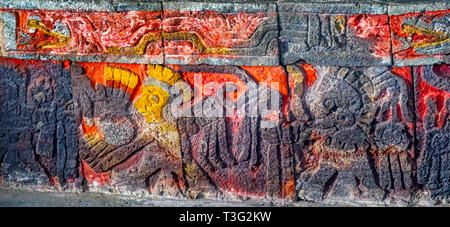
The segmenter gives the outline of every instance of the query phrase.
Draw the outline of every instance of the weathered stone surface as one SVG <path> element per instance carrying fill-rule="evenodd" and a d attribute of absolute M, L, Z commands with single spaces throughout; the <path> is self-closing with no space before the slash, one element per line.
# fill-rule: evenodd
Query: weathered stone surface
<path fill-rule="evenodd" d="M 13 9 L 36 10 L 65 10 L 88 11 L 120 11 L 124 10 L 145 11 L 157 11 L 161 10 L 160 1 L 156 0 L 85 0 L 81 1 L 75 0 L 33 0 L 27 1 L 5 0 L 0 1 L 0 8 Z"/>
<path fill-rule="evenodd" d="M 356 201 L 387 201 L 398 197 L 406 199 L 421 186 L 437 195 L 447 195 L 445 181 L 445 152 L 436 156 L 432 146 L 445 146 L 445 137 L 440 144 L 427 141 L 449 130 L 443 124 L 421 129 L 421 115 L 416 117 L 419 123 L 417 134 L 419 153 L 414 153 L 414 122 L 411 68 L 363 67 L 338 67 L 316 66 L 301 62 L 285 66 L 268 67 L 246 66 L 170 66 L 108 63 L 73 63 L 62 70 L 62 64 L 33 62 L 27 66 L 15 66 L 29 70 L 41 64 L 50 69 L 44 78 L 55 79 L 56 85 L 65 84 L 64 88 L 70 88 L 67 76 L 71 75 L 74 109 L 59 117 L 47 119 L 56 129 L 57 135 L 50 134 L 45 140 L 26 137 L 55 132 L 53 128 L 44 131 L 42 125 L 39 134 L 28 132 L 12 138 L 13 132 L 21 133 L 22 126 L 13 127 L 11 121 L 18 122 L 14 111 L 2 112 L 3 125 L 12 125 L 2 139 L 7 148 L 2 155 L 3 181 L 18 180 L 17 174 L 23 174 L 33 183 L 57 176 L 59 180 L 78 176 L 77 167 L 90 190 L 110 189 L 125 192 L 189 197 L 236 198 L 258 197 L 292 199 L 298 198 L 311 201 L 347 200 Z M 224 117 L 203 115 L 188 117 L 167 115 L 167 109 L 176 101 L 175 82 L 184 81 L 202 95 L 187 103 L 193 108 L 201 106 L 208 114 L 226 107 L 226 103 L 214 102 L 218 94 L 208 92 L 208 87 L 196 87 L 195 80 L 196 75 L 205 83 L 216 82 L 223 86 L 227 83 L 233 83 L 236 90 L 226 93 L 233 103 L 243 103 L 246 111 L 278 100 L 279 108 L 275 110 L 276 115 L 239 116 L 235 115 Z M 416 104 L 419 113 L 444 113 L 445 92 L 437 93 L 423 84 L 445 90 L 446 65 L 415 68 L 416 96 L 436 100 L 435 111 L 431 101 L 427 111 L 423 112 L 421 103 Z M 26 146 L 27 141 L 37 167 L 29 172 L 22 162 L 30 163 L 30 158 L 13 159 L 14 155 L 18 155 L 17 146 Z M 19 105 L 15 97 L 7 94 L 18 94 L 7 87 L 2 105 Z M 22 70 L 17 70 L 17 75 L 8 72 L 9 77 L 2 77 L 6 87 L 12 77 L 25 83 Z M 28 113 L 30 120 L 52 113 L 52 109 L 41 109 Z M 52 152 L 48 139 L 63 144 L 56 148 L 57 160 L 45 152 Z M 274 92 L 275 96 L 255 94 L 260 84 Z M 417 180 L 415 159 L 421 157 L 419 164 L 419 176 Z M 266 86 L 263 82 L 278 82 L 280 87 Z M 55 97 L 71 100 L 70 94 L 59 96 L 54 91 Z M 25 117 L 18 121 L 34 128 Z M 62 129 L 60 119 L 70 119 Z M 63 103 L 54 98 L 51 106 L 61 112 L 53 103 Z M 443 161 L 442 168 L 429 163 Z M 12 65 L 12 61 L 3 60 L 4 67 Z M 441 180 L 434 183 L 432 177 L 437 177 Z M 27 116 L 25 110 L 18 116 Z M 58 137 L 63 131 L 67 137 Z M 34 89 L 21 89 L 33 93 Z M 274 126 L 266 129 L 268 122 Z M 447 121 L 441 116 L 439 122 Z M 39 93 L 30 97 L 39 98 Z M 50 160 L 43 163 L 36 160 Z"/>
<path fill-rule="evenodd" d="M 418 12 L 424 13 L 429 11 L 433 11 L 444 10 L 449 8 L 449 3 L 446 1 L 430 0 L 432 1 L 426 0 L 394 0 L 389 2 L 389 15 L 398 15 L 410 13 L 420 13 Z"/>
<path fill-rule="evenodd" d="M 7 60 L 2 58 L 0 68 L 1 73 L 0 82 L 1 103 L 0 122 L 2 129 L 0 133 L 0 167 L 1 177 L 5 182 L 46 186 L 52 185 L 57 186 L 64 183 L 71 182 L 78 176 L 78 145 L 74 118 L 70 79 L 70 74 L 63 68 L 61 63 L 57 64 L 48 62 L 24 61 Z"/>
<path fill-rule="evenodd" d="M 205 198 L 242 200 L 262 198 L 266 201 L 292 201 L 341 202 L 400 205 L 445 201 L 449 197 L 450 95 L 448 60 L 449 35 L 448 26 L 449 3 L 441 1 L 373 0 L 361 1 L 310 0 L 263 1 L 251 0 L 171 1 L 128 1 L 110 0 L 90 2 L 32 0 L 28 2 L 7 0 L 0 3 L 0 53 L 11 58 L 0 58 L 0 176 L 0 184 L 85 191 L 114 192 L 137 195 L 157 195 L 194 199 Z"/>
<path fill-rule="evenodd" d="M 304 3 L 279 3 L 278 5 L 281 31 L 280 29 L 281 60 L 283 64 L 290 64 L 300 60 L 305 60 L 312 64 L 323 65 L 354 66 L 366 66 L 387 65 L 391 65 L 389 27 L 386 5 L 348 3 L 344 4 Z"/>
<path fill-rule="evenodd" d="M 414 73 L 416 97 L 416 116 L 417 122 L 416 133 L 417 137 L 418 173 L 418 178 L 419 182 L 425 189 L 431 191 L 432 197 L 447 198 L 450 194 L 450 165 L 449 161 L 450 149 L 450 72 L 448 64 L 438 64 L 431 66 L 426 66 L 414 67 Z"/>

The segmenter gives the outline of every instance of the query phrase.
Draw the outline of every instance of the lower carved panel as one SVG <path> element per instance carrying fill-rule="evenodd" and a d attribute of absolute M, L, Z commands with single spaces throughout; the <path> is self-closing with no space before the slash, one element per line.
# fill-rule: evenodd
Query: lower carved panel
<path fill-rule="evenodd" d="M 396 198 L 411 199 L 417 192 L 430 191 L 433 197 L 448 197 L 448 113 L 449 109 L 448 66 L 444 64 L 419 67 L 333 67 L 311 65 L 302 61 L 284 66 L 205 66 L 155 65 L 108 63 L 54 62 L 1 59 L 0 95 L 1 115 L 0 150 L 1 182 L 62 187 L 74 182 L 76 187 L 91 190 L 111 190 L 117 192 L 195 198 L 268 198 L 294 201 L 298 199 L 313 201 L 334 200 L 386 202 Z"/>

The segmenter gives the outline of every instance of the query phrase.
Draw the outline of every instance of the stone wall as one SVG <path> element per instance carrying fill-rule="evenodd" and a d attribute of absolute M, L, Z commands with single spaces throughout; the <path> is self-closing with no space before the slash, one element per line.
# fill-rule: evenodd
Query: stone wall
<path fill-rule="evenodd" d="M 395 204 L 419 204 L 423 201 L 445 202 L 450 194 L 450 71 L 449 67 L 450 33 L 450 4 L 446 1 L 379 1 L 288 0 L 206 1 L 32 0 L 24 1 L 2 0 L 0 4 L 0 132 L 0 184 L 4 186 L 66 191 L 94 191 L 182 198 L 246 199 L 328 201 L 347 201 Z"/>

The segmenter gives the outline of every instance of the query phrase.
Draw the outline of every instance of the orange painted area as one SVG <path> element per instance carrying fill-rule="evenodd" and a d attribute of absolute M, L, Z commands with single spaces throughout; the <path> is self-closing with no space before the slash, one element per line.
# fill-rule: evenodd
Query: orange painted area
<path fill-rule="evenodd" d="M 142 89 L 142 82 L 146 74 L 146 64 L 135 64 L 113 63 L 100 63 L 80 62 L 79 65 L 84 68 L 86 76 L 90 79 L 92 84 L 93 88 L 96 88 L 98 83 L 104 86 L 120 88 L 131 95 L 131 100 L 133 100 L 141 93 Z M 139 76 L 137 87 L 133 89 L 128 87 L 119 85 L 119 84 L 112 81 L 107 81 L 105 77 L 105 67 L 108 66 L 122 69 L 127 70 Z"/>
<path fill-rule="evenodd" d="M 77 63 L 84 68 L 85 72 L 84 72 L 87 77 L 91 80 L 91 85 L 92 83 L 93 88 L 96 88 L 98 83 L 99 84 L 106 86 L 106 80 L 104 76 L 104 68 L 106 64 L 107 63 L 89 63 L 79 62 L 81 63 Z"/>
<path fill-rule="evenodd" d="M 64 69 L 69 69 L 70 67 L 71 62 L 67 60 L 65 61 L 63 61 Z"/>
<path fill-rule="evenodd" d="M 211 96 L 215 94 L 215 93 L 220 87 L 213 87 L 211 83 L 213 82 L 217 83 L 222 87 L 225 83 L 230 82 L 234 83 L 237 87 L 237 91 L 227 94 L 231 100 L 236 101 L 241 94 L 247 91 L 247 88 L 244 82 L 237 76 L 233 74 L 218 73 L 186 72 L 182 72 L 182 78 L 188 83 L 192 86 L 198 91 L 202 97 L 207 96 Z M 197 76 L 201 77 L 201 84 L 195 84 L 195 77 Z"/>
<path fill-rule="evenodd" d="M 286 96 L 288 95 L 287 80 L 287 74 L 282 66 L 241 66 L 244 70 L 248 72 L 252 78 L 261 83 L 264 82 L 270 87 L 279 91 L 281 95 Z"/>
<path fill-rule="evenodd" d="M 80 171 L 82 175 L 87 181 L 90 185 L 91 184 L 95 182 L 102 186 L 102 185 L 106 185 L 110 183 L 111 175 L 111 171 L 104 172 L 100 173 L 95 172 L 84 160 L 81 160 L 82 164 L 80 167 Z"/>
<path fill-rule="evenodd" d="M 312 86 L 312 84 L 316 81 L 317 77 L 317 71 L 314 67 L 313 65 L 307 64 L 299 64 L 306 73 L 306 79 L 304 80 L 307 86 Z"/>
<path fill-rule="evenodd" d="M 92 133 L 96 133 L 100 131 L 98 129 L 95 125 L 93 126 L 88 126 L 86 123 L 84 119 L 83 119 L 81 123 L 83 132 L 86 134 Z"/>
<path fill-rule="evenodd" d="M 251 77 L 260 83 L 264 83 L 271 88 L 279 91 L 283 98 L 282 113 L 288 118 L 289 106 L 289 99 L 288 88 L 289 84 L 288 83 L 287 74 L 283 66 L 240 66 L 249 73 Z"/>
<path fill-rule="evenodd" d="M 288 198 L 295 197 L 295 192 L 296 194 L 295 187 L 295 180 L 293 179 L 291 180 L 289 180 L 284 186 L 284 190 L 282 192 L 282 198 Z"/>
<path fill-rule="evenodd" d="M 390 32 L 387 15 L 354 15 L 349 17 L 348 22 L 349 27 L 353 30 L 357 36 L 363 39 L 371 41 L 374 45 L 370 48 L 374 51 L 374 56 L 381 57 L 390 57 L 390 50 L 391 46 L 390 39 Z"/>

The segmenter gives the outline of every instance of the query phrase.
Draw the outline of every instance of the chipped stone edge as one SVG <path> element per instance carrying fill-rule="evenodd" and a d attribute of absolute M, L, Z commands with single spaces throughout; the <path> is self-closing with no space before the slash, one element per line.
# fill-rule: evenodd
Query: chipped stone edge
<path fill-rule="evenodd" d="M 429 11 L 434 11 L 445 10 L 450 9 L 450 2 L 432 2 L 428 3 L 389 3 L 388 6 L 388 15 L 398 15 L 410 13 L 423 13 Z"/>
<path fill-rule="evenodd" d="M 281 2 L 276 4 L 278 4 L 278 8 L 280 12 L 310 13 L 333 14 L 388 14 L 388 8 L 386 4 L 376 3 L 371 4 L 369 3 L 341 3 L 334 5 L 330 7 L 329 3 L 319 3 L 305 2 L 303 3 Z"/>
<path fill-rule="evenodd" d="M 280 64 L 278 55 L 272 56 L 244 56 L 240 55 L 238 56 L 234 56 L 231 58 L 225 58 L 210 56 L 206 57 L 195 55 L 186 56 L 176 55 L 166 55 L 164 60 L 166 64 L 185 65 L 189 65 L 193 63 L 197 64 L 203 64 L 223 66 L 229 65 L 240 66 L 279 66 Z"/>
<path fill-rule="evenodd" d="M 164 64 L 164 58 L 162 54 L 155 56 L 131 55 L 127 56 L 115 55 L 89 54 L 82 55 L 78 54 L 60 54 L 56 55 L 50 54 L 41 54 L 25 53 L 17 51 L 12 52 L 8 52 L 2 56 L 6 57 L 28 60 L 26 59 L 30 59 L 47 60 L 64 61 L 66 60 L 78 62 L 101 62 L 116 63 L 139 64 Z"/>

